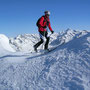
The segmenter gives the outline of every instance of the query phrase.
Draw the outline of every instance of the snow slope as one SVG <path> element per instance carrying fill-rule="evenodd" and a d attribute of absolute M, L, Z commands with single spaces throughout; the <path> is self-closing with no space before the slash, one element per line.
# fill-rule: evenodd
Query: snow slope
<path fill-rule="evenodd" d="M 7 52 L 15 52 L 15 50 L 10 46 L 8 37 L 4 36 L 6 35 L 0 34 L 0 55 L 3 54 L 5 54 Z"/>
<path fill-rule="evenodd" d="M 89 90 L 90 88 L 90 33 L 89 31 L 85 31 L 65 30 L 67 31 L 57 34 L 56 35 L 54 41 L 51 41 L 50 46 L 55 46 L 64 42 L 65 42 L 62 46 L 58 46 L 58 48 L 44 55 L 44 54 L 37 53 L 33 52 L 34 53 L 27 52 L 29 53 L 23 52 L 13 52 L 12 54 L 8 54 L 0 57 L 0 90 Z M 18 46 L 17 44 L 16 48 Z M 13 42 L 14 44 L 14 39 Z"/>

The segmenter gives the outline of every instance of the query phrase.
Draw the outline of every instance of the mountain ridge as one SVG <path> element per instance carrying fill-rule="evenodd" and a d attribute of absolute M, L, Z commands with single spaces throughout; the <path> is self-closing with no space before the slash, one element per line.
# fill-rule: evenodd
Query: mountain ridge
<path fill-rule="evenodd" d="M 45 54 L 42 55 L 42 52 L 37 52 L 39 53 L 28 51 L 26 52 L 21 50 L 19 51 L 8 53 L 5 54 L 1 56 L 0 54 L 0 90 L 7 90 L 5 89 L 12 90 L 89 90 L 90 88 L 90 32 L 86 31 L 79 31 L 67 30 L 67 31 L 60 33 L 56 34 L 55 36 L 51 36 L 52 40 L 50 42 L 50 47 L 59 45 L 60 44 L 64 42 L 65 43 L 61 46 L 57 46 L 59 47 L 49 53 Z M 36 38 L 32 39 L 31 36 L 25 37 L 22 39 L 20 35 L 18 39 L 17 38 L 14 40 L 19 40 L 18 43 L 19 44 L 21 45 L 23 39 L 24 41 L 24 45 L 25 45 L 25 41 L 28 37 L 28 39 L 26 42 L 29 42 L 29 39 L 32 40 L 35 40 L 35 42 L 40 39 L 38 38 L 34 34 L 34 37 Z M 31 45 L 27 45 L 26 47 L 30 46 Z M 21 42 L 20 43 L 19 41 L 21 40 Z M 42 47 L 39 48 L 42 49 Z M 23 38 L 23 35 L 22 36 Z"/>
<path fill-rule="evenodd" d="M 33 45 L 35 45 L 37 41 L 38 43 L 39 39 L 40 41 L 39 36 L 38 34 L 26 34 L 22 35 L 18 35 L 18 36 L 14 38 L 10 38 L 10 45 L 17 51 L 33 51 Z M 83 35 L 88 33 L 89 31 L 84 30 L 80 31 L 73 30 L 71 29 L 67 29 L 66 31 L 58 33 L 55 33 L 50 36 L 50 43 L 50 47 L 54 47 L 52 46 L 55 45 L 62 43 L 61 44 L 64 42 L 67 43 L 68 42 L 74 38 L 76 37 L 77 38 L 81 37 Z M 39 47 L 43 49 L 43 45 L 42 45 Z M 48 34 L 50 35 L 50 33 Z"/>

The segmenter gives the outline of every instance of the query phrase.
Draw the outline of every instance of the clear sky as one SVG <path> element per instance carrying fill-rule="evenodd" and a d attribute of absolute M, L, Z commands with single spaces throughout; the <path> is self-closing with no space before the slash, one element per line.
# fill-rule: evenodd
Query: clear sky
<path fill-rule="evenodd" d="M 37 28 L 36 23 L 39 17 L 40 17 L 45 14 L 44 13 L 45 10 L 49 10 L 51 12 L 50 19 L 52 28 L 55 32 L 59 32 L 68 28 L 80 30 L 90 30 L 90 0 L 0 0 L 0 33 L 4 34 L 10 37 L 15 36 L 19 35 L 17 34 L 37 33 L 39 33 L 38 32 Z"/>

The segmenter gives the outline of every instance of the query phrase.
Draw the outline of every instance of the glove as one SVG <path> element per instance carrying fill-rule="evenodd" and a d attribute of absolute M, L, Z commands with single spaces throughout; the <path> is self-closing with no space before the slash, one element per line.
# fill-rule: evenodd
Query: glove
<path fill-rule="evenodd" d="M 51 31 L 52 35 L 54 32 L 55 31 Z"/>

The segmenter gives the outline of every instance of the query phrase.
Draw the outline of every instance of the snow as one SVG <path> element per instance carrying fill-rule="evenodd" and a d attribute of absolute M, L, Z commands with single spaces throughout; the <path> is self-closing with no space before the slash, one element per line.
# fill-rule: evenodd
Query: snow
<path fill-rule="evenodd" d="M 40 40 L 39 37 L 39 35 L 37 34 L 26 34 L 24 35 L 18 35 L 18 36 L 14 38 L 10 38 L 10 42 L 12 47 L 17 51 L 25 51 L 23 52 L 28 51 L 33 51 L 33 45 L 36 45 L 34 44 Z M 56 38 L 58 34 L 53 34 L 55 35 L 51 35 L 51 41 L 56 39 Z M 43 44 L 42 46 L 39 48 L 43 48 Z"/>
<path fill-rule="evenodd" d="M 0 46 L 2 46 L 5 50 L 13 52 L 15 52 L 15 50 L 10 46 L 8 37 L 4 36 L 6 35 L 0 34 Z"/>
<path fill-rule="evenodd" d="M 11 52 L 12 51 L 11 48 L 9 53 L 7 50 L 7 48 L 3 48 L 5 47 L 0 43 L 0 49 L 1 53 L 4 49 L 4 53 L 2 55 L 0 52 L 0 90 L 89 90 L 90 88 L 90 32 L 85 30 L 79 31 L 69 29 L 64 32 L 56 33 L 55 32 L 52 36 L 51 34 L 51 38 L 49 47 L 53 47 L 58 46 L 56 49 L 50 52 L 45 54 L 40 54 L 43 52 L 39 52 L 37 53 L 33 51 L 33 46 L 37 41 L 38 43 L 39 38 L 37 34 L 30 34 L 20 35 L 14 38 L 11 38 L 9 39 L 10 43 L 9 47 L 13 46 L 12 47 L 17 51 L 15 52 Z M 9 40 L 4 38 L 4 40 L 0 40 L 5 42 Z M 39 50 L 43 48 L 42 46 L 38 48 Z M 64 43 L 62 46 L 61 44 L 64 42 Z"/>
<path fill-rule="evenodd" d="M 2 34 L 0 34 L 0 55 L 5 55 L 7 53 L 11 52 L 15 52 L 15 51 L 10 45 L 8 37 Z"/>

